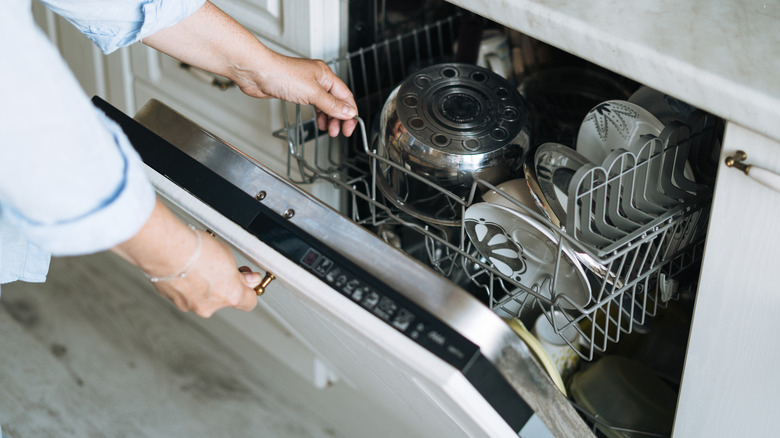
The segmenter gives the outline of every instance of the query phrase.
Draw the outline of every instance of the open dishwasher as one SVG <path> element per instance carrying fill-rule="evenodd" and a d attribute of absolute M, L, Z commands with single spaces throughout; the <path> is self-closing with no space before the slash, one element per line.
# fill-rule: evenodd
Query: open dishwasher
<path fill-rule="evenodd" d="M 286 127 L 275 134 L 288 143 L 288 174 L 282 178 L 157 101 L 150 101 L 132 120 L 103 101 L 96 103 L 121 125 L 150 168 L 150 176 L 162 198 L 183 217 L 207 229 L 287 286 L 285 293 L 269 293 L 263 298 L 349 380 L 381 398 L 392 414 L 411 423 L 421 436 L 574 436 L 623 433 L 565 396 L 568 383 L 526 327 L 544 319 L 582 367 L 634 335 L 652 330 L 652 318 L 696 288 L 685 282 L 700 261 L 709 212 L 713 158 L 718 156 L 722 122 L 698 110 L 685 123 L 672 124 L 638 151 L 620 151 L 609 156 L 610 164 L 567 169 L 563 186 L 554 175 L 537 174 L 569 208 L 553 222 L 548 211 L 520 201 L 497 181 L 474 178 L 462 195 L 432 183 L 377 151 L 380 108 L 399 83 L 413 72 L 451 60 L 459 29 L 459 17 L 451 17 L 351 53 L 330 63 L 356 94 L 362 121 L 351 141 L 324 138 L 316 129 L 313 109 L 286 106 Z M 544 226 L 543 271 L 531 284 L 520 277 L 518 269 L 506 269 L 500 256 L 480 248 L 473 232 L 483 225 L 468 212 L 489 200 Z M 668 189 L 681 191 L 677 198 L 655 213 L 622 228 L 604 206 L 620 205 L 641 181 L 660 171 L 675 175 L 695 171 L 697 183 L 686 187 L 679 176 Z M 447 204 L 447 221 L 428 221 L 383 188 L 380 169 L 395 172 L 434 191 Z M 296 186 L 325 180 L 341 193 L 335 210 Z M 586 293 L 572 293 L 567 275 L 573 273 Z M 516 170 L 527 181 L 533 181 L 533 172 Z M 539 146 L 529 139 L 528 156 Z M 687 160 L 705 165 L 689 170 Z"/>
<path fill-rule="evenodd" d="M 622 150 L 596 160 L 600 165 L 563 166 L 558 175 L 547 167 L 554 159 L 537 159 L 538 167 L 515 172 L 515 180 L 500 184 L 474 177 L 469 189 L 459 193 L 421 177 L 414 164 L 400 162 L 390 146 L 382 147 L 380 137 L 387 131 L 388 103 L 395 98 L 399 107 L 405 105 L 404 98 L 422 99 L 402 84 L 421 80 L 413 72 L 422 70 L 423 79 L 440 74 L 444 77 L 473 75 L 472 71 L 455 66 L 457 73 L 446 72 L 457 58 L 458 32 L 466 28 L 457 15 L 356 51 L 331 63 L 357 95 L 361 115 L 367 122 L 360 137 L 344 144 L 317 135 L 312 114 L 299 106 L 276 135 L 288 141 L 290 166 L 303 176 L 297 183 L 327 180 L 344 192 L 345 215 L 470 293 L 508 323 L 531 347 L 534 357 L 563 391 L 570 387 L 573 366 L 585 370 L 606 356 L 632 356 L 651 367 L 633 376 L 649 384 L 679 386 L 693 302 L 706 232 L 723 128 L 723 120 L 664 95 L 665 111 L 685 113 L 684 119 L 667 115 L 657 136 L 630 151 Z M 534 65 L 555 56 L 540 42 L 523 38 L 532 60 L 524 66 L 526 76 L 519 86 L 524 98 L 534 100 L 539 134 L 531 152 L 568 157 L 568 152 L 544 143 L 559 142 L 573 148 L 578 132 L 568 126 L 600 111 L 608 112 L 611 98 L 642 102 L 654 91 L 589 65 L 564 57 L 564 68 Z M 486 215 L 485 200 L 509 210 L 547 225 L 544 257 L 550 268 L 530 284 L 524 277 L 534 257 L 527 248 L 513 246 L 509 228 L 477 235 L 474 228 L 488 222 L 471 212 L 478 209 Z M 664 425 L 632 428 L 609 423 L 615 419 L 600 418 L 594 405 L 585 408 L 569 394 L 570 401 L 597 434 L 611 436 L 665 436 L 670 434 L 676 395 L 665 394 Z M 542 324 L 569 351 L 551 359 L 565 361 L 564 369 L 556 372 L 529 329 Z M 654 212 L 626 228 L 619 225 L 637 191 Z M 580 285 L 570 278 L 574 259 L 585 268 L 573 275 L 585 277 L 586 291 L 571 291 Z M 662 186 L 674 200 L 654 198 L 640 182 Z M 427 192 L 416 206 L 409 198 L 423 186 Z M 620 129 L 620 122 L 604 118 L 605 129 Z M 666 183 L 654 181 L 658 174 L 678 175 Z M 571 72 L 587 77 L 581 90 Z M 538 79 L 547 73 L 555 79 L 549 84 Z M 517 267 L 508 266 L 512 257 L 523 260 Z M 388 187 L 404 173 L 400 186 Z M 558 196 L 558 206 L 547 205 Z M 432 204 L 439 217 L 429 212 Z M 534 199 L 527 201 L 529 187 Z M 492 246 L 485 242 L 499 237 Z M 571 108 L 584 107 L 578 114 Z M 620 375 L 620 367 L 610 370 Z"/>

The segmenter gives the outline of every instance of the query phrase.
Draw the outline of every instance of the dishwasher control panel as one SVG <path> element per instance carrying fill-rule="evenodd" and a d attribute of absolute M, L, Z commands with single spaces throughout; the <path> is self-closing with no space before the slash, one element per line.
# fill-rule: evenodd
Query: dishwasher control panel
<path fill-rule="evenodd" d="M 335 289 L 399 331 L 429 349 L 437 350 L 438 355 L 449 363 L 461 369 L 477 351 L 477 347 L 448 330 L 446 326 L 433 323 L 409 302 L 400 303 L 401 298 L 397 296 L 391 298 L 387 292 L 380 291 L 365 282 L 345 268 L 338 265 L 331 259 L 312 248 L 301 257 L 300 264 L 328 283 Z"/>
<path fill-rule="evenodd" d="M 261 211 L 249 225 L 247 229 L 264 242 L 325 282 L 334 289 L 443 360 L 460 370 L 466 369 L 474 357 L 479 355 L 479 347 L 471 342 L 407 298 L 363 269 L 304 232 L 277 221 L 273 214 L 268 215 Z"/>

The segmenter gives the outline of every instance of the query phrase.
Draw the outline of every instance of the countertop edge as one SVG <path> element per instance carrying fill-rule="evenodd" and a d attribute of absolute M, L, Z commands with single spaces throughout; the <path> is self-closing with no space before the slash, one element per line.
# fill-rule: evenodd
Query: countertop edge
<path fill-rule="evenodd" d="M 489 1 L 461 0 L 447 0 L 451 3 L 464 8 L 544 42 L 634 80 L 683 100 L 692 105 L 780 142 L 780 98 L 773 96 L 769 92 L 735 80 L 669 53 L 665 52 L 645 41 L 637 39 L 616 38 L 615 33 L 548 5 L 528 0 L 493 0 Z M 728 50 L 739 51 L 739 46 L 733 45 Z M 720 44 L 717 40 L 709 44 Z"/>

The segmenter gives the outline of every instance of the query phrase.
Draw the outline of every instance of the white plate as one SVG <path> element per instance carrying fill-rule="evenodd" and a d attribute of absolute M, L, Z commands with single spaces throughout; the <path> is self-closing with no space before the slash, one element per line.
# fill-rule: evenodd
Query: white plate
<path fill-rule="evenodd" d="M 666 127 L 651 112 L 636 104 L 627 101 L 611 100 L 599 104 L 588 113 L 581 124 L 577 141 L 577 151 L 594 163 L 609 169 L 610 163 L 604 161 L 614 150 L 629 150 L 637 156 L 639 163 L 661 153 L 663 146 L 658 139 Z M 679 198 L 688 194 L 671 186 L 672 170 L 670 166 L 664 167 L 663 159 L 655 158 L 650 163 L 638 167 L 636 173 L 636 183 L 633 188 L 637 207 L 646 213 L 652 215 L 661 214 L 679 203 Z M 690 172 L 686 171 L 687 176 L 692 176 Z"/>
<path fill-rule="evenodd" d="M 564 241 L 554 297 L 550 287 L 555 268 L 559 237 L 551 230 L 534 219 L 515 210 L 498 205 L 483 202 L 474 204 L 465 211 L 464 222 L 468 236 L 481 255 L 494 266 L 497 271 L 530 289 L 537 285 L 540 295 L 552 299 L 564 294 L 567 298 L 560 300 L 559 305 L 563 308 L 574 309 L 575 305 L 583 307 L 591 301 L 591 288 L 584 269 L 569 246 Z"/>
<path fill-rule="evenodd" d="M 593 108 L 585 117 L 579 129 L 576 146 L 576 151 L 595 164 L 601 165 L 605 157 L 612 151 L 619 148 L 631 150 L 633 145 L 644 135 L 650 134 L 659 137 L 665 126 L 652 114 L 643 108 L 628 101 L 616 100 L 610 100 L 602 103 Z"/>
<path fill-rule="evenodd" d="M 643 85 L 636 90 L 628 99 L 629 102 L 636 104 L 652 113 L 659 121 L 665 125 L 675 121 L 686 123 L 697 109 L 688 104 L 659 91 Z"/>

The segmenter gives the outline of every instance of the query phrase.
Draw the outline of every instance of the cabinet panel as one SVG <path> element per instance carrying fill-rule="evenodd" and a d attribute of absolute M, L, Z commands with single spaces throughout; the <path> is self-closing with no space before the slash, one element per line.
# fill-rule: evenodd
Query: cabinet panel
<path fill-rule="evenodd" d="M 100 49 L 65 19 L 55 14 L 39 2 L 32 2 L 32 11 L 36 23 L 56 47 L 81 86 L 87 96 L 99 96 L 116 106 L 130 111 L 132 99 L 132 90 L 129 72 L 129 54 L 125 48 L 108 55 L 103 55 Z"/>
<path fill-rule="evenodd" d="M 780 276 L 776 256 L 780 233 L 777 220 L 780 215 L 780 194 L 752 180 L 739 171 L 721 165 L 714 197 L 708 237 L 706 245 L 677 413 L 674 436 L 775 436 L 777 428 L 775 414 L 780 386 L 776 369 L 780 356 L 776 327 L 780 302 L 778 291 Z M 780 144 L 735 124 L 729 124 L 726 129 L 721 162 L 739 148 L 748 153 L 748 162 L 780 173 Z"/>
<path fill-rule="evenodd" d="M 345 8 L 339 0 L 308 1 L 258 0 L 215 0 L 215 4 L 261 38 L 265 42 L 271 42 L 284 49 L 305 57 L 320 58 L 332 58 L 338 53 L 340 36 L 340 23 L 344 23 L 342 8 Z"/>
<path fill-rule="evenodd" d="M 271 167 L 274 171 L 281 172 L 286 168 L 285 144 L 272 136 L 272 131 L 282 126 L 281 103 L 276 100 L 264 100 L 248 97 L 235 87 L 223 90 L 210 84 L 184 68 L 174 59 L 146 47 L 138 46 L 132 48 L 136 103 L 135 112 L 152 97 L 164 102 L 202 126 L 228 142 L 242 148 L 247 154 Z"/>
<path fill-rule="evenodd" d="M 160 100 L 257 160 L 281 175 L 287 174 L 287 143 L 275 137 L 271 133 L 283 127 L 282 103 L 278 100 L 262 100 L 246 96 L 235 86 L 224 88 L 211 84 L 212 80 L 226 81 L 201 70 L 183 68 L 179 61 L 140 44 L 130 47 L 135 106 L 128 113 L 134 113 L 151 98 Z M 339 23 L 345 22 L 346 7 L 337 0 L 322 1 L 233 0 L 214 2 L 221 8 L 258 36 L 265 45 L 281 53 L 292 56 L 332 58 L 339 52 L 342 40 Z M 338 207 L 340 201 L 334 191 L 319 183 L 305 188 L 329 204 Z"/>
<path fill-rule="evenodd" d="M 179 67 L 179 62 L 144 47 L 135 47 L 132 49 L 143 54 L 142 61 L 146 61 L 145 56 L 149 55 L 153 62 L 160 62 L 151 65 L 147 79 L 140 75 L 135 75 L 134 92 L 135 108 L 128 112 L 133 114 L 152 98 L 159 100 L 256 160 L 281 175 L 287 175 L 287 143 L 272 135 L 273 131 L 283 126 L 282 103 L 278 100 L 262 100 L 246 96 L 236 88 L 221 90 L 203 82 Z M 339 208 L 341 200 L 329 184 L 321 180 L 301 187 L 335 208 Z M 138 66 L 138 57 L 134 53 L 134 67 Z"/>

